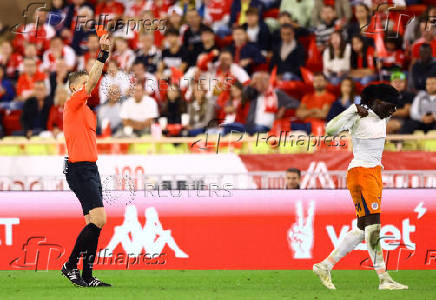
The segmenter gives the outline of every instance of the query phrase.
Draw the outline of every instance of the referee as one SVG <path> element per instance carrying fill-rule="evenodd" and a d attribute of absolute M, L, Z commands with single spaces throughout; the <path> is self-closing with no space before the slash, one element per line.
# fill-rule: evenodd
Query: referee
<path fill-rule="evenodd" d="M 85 219 L 86 225 L 79 234 L 68 261 L 62 266 L 62 274 L 76 286 L 83 287 L 110 287 L 111 285 L 103 282 L 91 275 L 101 229 L 106 222 L 106 214 L 103 206 L 102 195 L 102 186 L 96 163 L 97 159 L 96 134 L 96 116 L 88 106 L 87 101 L 101 76 L 103 67 L 109 56 L 111 42 L 110 37 L 106 34 L 101 36 L 100 41 L 101 50 L 89 74 L 85 71 L 73 72 L 69 74 L 69 88 L 72 94 L 69 100 L 64 104 L 63 121 L 64 134 L 68 151 L 68 157 L 65 161 L 64 170 L 69 187 L 80 201 Z M 77 267 L 78 259 L 83 255 L 83 268 L 82 277 Z"/>

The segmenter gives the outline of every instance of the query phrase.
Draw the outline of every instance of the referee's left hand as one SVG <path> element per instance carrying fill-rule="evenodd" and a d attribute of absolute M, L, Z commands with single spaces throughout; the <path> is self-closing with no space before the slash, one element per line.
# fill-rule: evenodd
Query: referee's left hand
<path fill-rule="evenodd" d="M 111 41 L 108 34 L 104 34 L 100 39 L 100 44 L 101 50 L 108 51 L 110 51 L 111 45 Z"/>

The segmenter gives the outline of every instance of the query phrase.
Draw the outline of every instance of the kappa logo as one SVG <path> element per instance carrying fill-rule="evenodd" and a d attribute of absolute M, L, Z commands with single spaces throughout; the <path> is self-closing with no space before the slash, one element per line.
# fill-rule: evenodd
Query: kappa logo
<path fill-rule="evenodd" d="M 295 203 L 296 221 L 288 231 L 288 242 L 289 246 L 293 252 L 293 257 L 296 259 L 308 259 L 312 258 L 312 251 L 314 239 L 314 231 L 313 224 L 315 208 L 315 204 L 314 201 L 311 201 L 307 210 L 307 216 L 308 217 L 304 218 L 303 213 L 303 205 L 301 201 Z"/>
<path fill-rule="evenodd" d="M 304 189 L 318 188 L 317 179 L 319 180 L 320 186 L 322 188 L 334 189 L 335 187 L 334 182 L 329 173 L 325 162 L 319 161 L 321 162 L 311 162 L 304 177 L 301 182 L 301 188 Z"/>
<path fill-rule="evenodd" d="M 148 207 L 145 211 L 146 222 L 143 228 L 142 225 L 139 221 L 136 207 L 134 205 L 126 206 L 123 223 L 119 226 L 115 226 L 113 235 L 110 241 L 106 247 L 108 256 L 112 256 L 114 249 L 120 244 L 126 253 L 133 257 L 138 257 L 144 249 L 147 254 L 160 255 L 165 245 L 174 251 L 176 258 L 189 258 L 188 254 L 181 250 L 175 241 L 171 233 L 171 230 L 164 230 L 159 218 L 157 210 L 153 207 Z"/>

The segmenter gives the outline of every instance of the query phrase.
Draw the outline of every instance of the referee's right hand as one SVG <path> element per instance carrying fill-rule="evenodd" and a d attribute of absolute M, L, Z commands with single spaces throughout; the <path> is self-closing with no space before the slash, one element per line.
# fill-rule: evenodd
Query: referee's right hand
<path fill-rule="evenodd" d="M 111 39 L 110 39 L 108 34 L 104 34 L 100 39 L 100 44 L 101 50 L 106 51 L 110 51 L 111 45 Z"/>

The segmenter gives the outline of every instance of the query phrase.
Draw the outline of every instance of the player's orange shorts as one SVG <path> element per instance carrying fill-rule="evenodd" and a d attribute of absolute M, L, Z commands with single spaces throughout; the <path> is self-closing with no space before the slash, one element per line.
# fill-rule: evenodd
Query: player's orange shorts
<path fill-rule="evenodd" d="M 371 168 L 357 167 L 350 169 L 347 173 L 347 187 L 351 194 L 355 207 L 357 217 L 361 217 L 382 212 L 381 211 L 382 181 L 381 174 L 381 166 Z"/>

